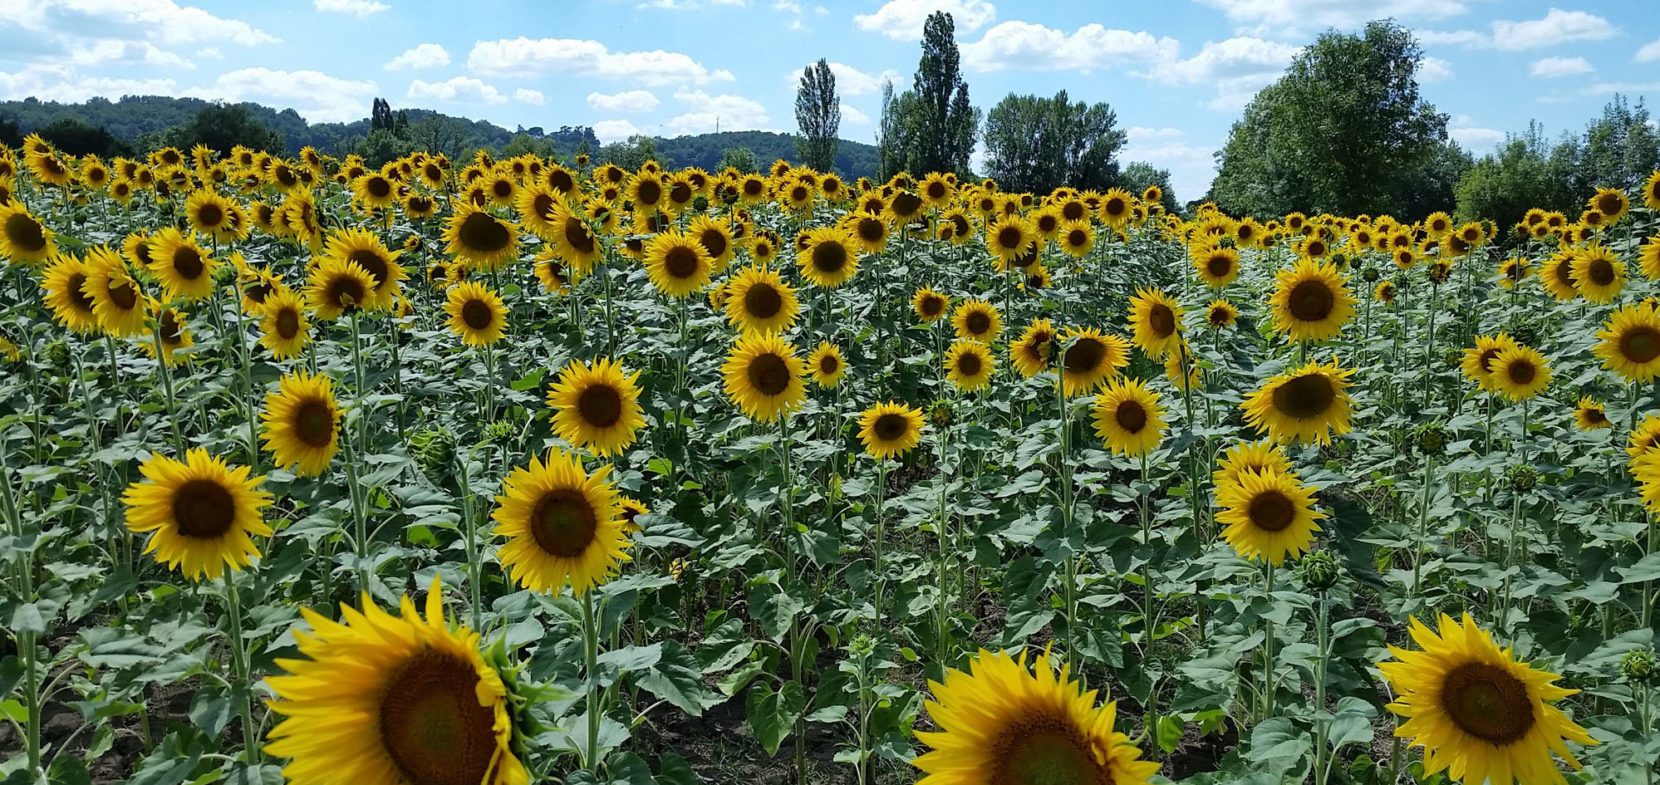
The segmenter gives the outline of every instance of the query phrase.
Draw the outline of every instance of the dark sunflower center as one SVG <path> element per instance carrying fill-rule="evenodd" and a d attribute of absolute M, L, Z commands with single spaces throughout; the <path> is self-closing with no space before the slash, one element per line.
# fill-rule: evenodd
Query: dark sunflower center
<path fill-rule="evenodd" d="M 562 170 L 555 170 L 548 175 L 547 181 L 549 186 L 554 189 L 561 192 L 568 193 L 574 190 L 575 184 L 571 174 L 561 169 Z"/>
<path fill-rule="evenodd" d="M 670 190 L 670 200 L 678 204 L 683 204 L 689 202 L 692 198 L 693 194 L 693 190 L 689 184 L 683 183 L 675 183 Z"/>
<path fill-rule="evenodd" d="M 907 192 L 902 192 L 894 196 L 892 203 L 892 207 L 895 214 L 902 217 L 909 217 L 916 214 L 922 207 L 922 199 L 915 195 Z"/>
<path fill-rule="evenodd" d="M 183 278 L 193 280 L 201 276 L 205 270 L 205 266 L 199 252 L 188 246 L 183 246 L 175 250 L 173 257 L 173 268 Z"/>
<path fill-rule="evenodd" d="M 1608 422 L 1607 416 L 1603 409 L 1596 407 L 1586 407 L 1583 411 L 1583 416 L 1586 421 L 1593 424 L 1599 424 Z"/>
<path fill-rule="evenodd" d="M 838 370 L 840 366 L 840 361 L 835 355 L 827 354 L 820 358 L 819 363 L 819 370 L 822 375 L 834 375 Z"/>
<path fill-rule="evenodd" d="M 725 235 L 716 228 L 708 228 L 699 235 L 699 241 L 713 259 L 718 259 L 726 253 L 729 244 Z"/>
<path fill-rule="evenodd" d="M 1313 257 L 1321 257 L 1325 255 L 1327 250 L 1327 245 L 1322 241 L 1318 240 L 1314 240 L 1309 242 L 1306 248 L 1309 255 Z"/>
<path fill-rule="evenodd" d="M 1326 413 L 1336 401 L 1337 391 L 1330 380 L 1323 374 L 1315 373 L 1295 377 L 1277 387 L 1272 394 L 1272 403 L 1276 411 L 1298 420 L 1305 420 L 1318 417 Z"/>
<path fill-rule="evenodd" d="M 991 330 L 991 316 L 983 310 L 975 310 L 968 313 L 964 322 L 968 332 L 972 335 L 983 335 Z"/>
<path fill-rule="evenodd" d="M 1095 372 L 1106 357 L 1106 347 L 1102 342 L 1090 337 L 1084 337 L 1079 339 L 1065 351 L 1063 362 L 1066 372 L 1074 374 L 1087 374 Z"/>
<path fill-rule="evenodd" d="M 1072 723 L 1063 718 L 1041 715 L 1011 721 L 994 742 L 991 756 L 992 766 L 985 781 L 999 785 L 1113 785 L 1111 770 L 1097 763 L 1091 744 Z"/>
<path fill-rule="evenodd" d="M 765 186 L 764 182 L 758 179 L 751 178 L 744 181 L 742 188 L 745 195 L 751 197 L 759 196 L 764 192 Z"/>
<path fill-rule="evenodd" d="M 366 292 L 362 281 L 354 276 L 341 275 L 336 277 L 330 284 L 328 288 L 329 301 L 341 308 L 357 307 L 364 302 Z"/>
<path fill-rule="evenodd" d="M 271 292 L 271 285 L 264 280 L 260 280 L 248 285 L 244 290 L 244 296 L 249 300 L 255 303 L 263 303 L 266 298 Z"/>
<path fill-rule="evenodd" d="M 767 353 L 756 357 L 748 364 L 747 375 L 751 386 L 766 396 L 778 396 L 788 389 L 791 376 L 788 365 L 783 358 L 775 354 Z"/>
<path fill-rule="evenodd" d="M 563 237 L 567 245 L 577 252 L 583 254 L 588 254 L 593 252 L 595 248 L 595 241 L 585 222 L 575 217 L 569 217 L 564 223 Z"/>
<path fill-rule="evenodd" d="M 1087 244 L 1088 240 L 1087 232 L 1081 229 L 1073 229 L 1067 233 L 1067 244 L 1073 247 L 1081 247 Z"/>
<path fill-rule="evenodd" d="M 360 265 L 370 275 L 373 282 L 378 286 L 384 286 L 390 282 L 390 273 L 388 260 L 374 250 L 366 249 L 360 249 L 349 252 L 347 259 Z"/>
<path fill-rule="evenodd" d="M 1290 499 L 1277 490 L 1267 490 L 1254 497 L 1249 504 L 1248 515 L 1252 525 L 1259 529 L 1270 532 L 1279 532 L 1289 527 L 1296 518 L 1296 508 Z"/>
<path fill-rule="evenodd" d="M 1119 403 L 1114 413 L 1114 419 L 1121 428 L 1132 434 L 1139 434 L 1147 424 L 1149 419 L 1148 413 L 1141 403 L 1133 400 L 1124 400 Z"/>
<path fill-rule="evenodd" d="M 577 489 L 558 489 L 546 493 L 534 506 L 530 521 L 533 537 L 542 551 L 561 558 L 574 558 L 585 552 L 596 536 L 599 523 L 596 512 L 585 496 Z"/>
<path fill-rule="evenodd" d="M 207 203 L 202 205 L 198 212 L 198 221 L 204 226 L 210 228 L 217 227 L 224 219 L 224 212 L 218 205 L 211 203 Z"/>
<path fill-rule="evenodd" d="M 1558 282 L 1571 287 L 1575 284 L 1571 268 L 1571 262 L 1565 259 L 1558 262 L 1554 268 L 1553 273 Z"/>
<path fill-rule="evenodd" d="M 1050 214 L 1046 214 L 1039 217 L 1037 225 L 1039 230 L 1045 233 L 1055 231 L 1058 227 L 1058 218 L 1054 215 Z"/>
<path fill-rule="evenodd" d="M 490 327 L 495 319 L 495 313 L 489 304 L 481 300 L 475 299 L 464 302 L 461 312 L 463 322 L 470 328 L 474 330 L 484 330 Z"/>
<path fill-rule="evenodd" d="M 966 216 L 959 214 L 954 214 L 949 217 L 953 230 L 954 236 L 961 237 L 966 237 L 970 232 L 971 227 Z"/>
<path fill-rule="evenodd" d="M 94 306 L 92 299 L 86 296 L 83 290 L 83 285 L 87 279 L 85 274 L 75 273 L 69 277 L 65 283 L 65 293 L 75 309 L 84 313 L 92 313 Z"/>
<path fill-rule="evenodd" d="M 300 321 L 298 312 L 292 308 L 284 308 L 276 314 L 275 323 L 277 335 L 286 340 L 294 339 L 299 331 Z"/>
<path fill-rule="evenodd" d="M 391 194 L 392 186 L 389 180 L 382 177 L 372 177 L 366 183 L 365 190 L 371 196 L 378 199 L 382 199 L 387 197 Z"/>
<path fill-rule="evenodd" d="M 811 250 L 811 260 L 816 270 L 825 273 L 837 273 L 844 269 L 848 260 L 847 250 L 838 242 L 821 242 Z"/>
<path fill-rule="evenodd" d="M 1591 261 L 1587 267 L 1587 274 L 1591 281 L 1597 285 L 1605 287 L 1613 284 L 1616 279 L 1616 274 L 1612 263 L 1606 259 L 1599 258 Z"/>
<path fill-rule="evenodd" d="M 107 289 L 111 301 L 121 310 L 131 310 L 137 305 L 137 292 L 130 282 L 124 281 Z"/>
<path fill-rule="evenodd" d="M 472 212 L 463 222 L 458 232 L 462 245 L 471 250 L 491 254 L 508 248 L 511 238 L 508 228 L 493 217 L 483 212 Z"/>
<path fill-rule="evenodd" d="M 597 384 L 583 390 L 578 399 L 577 410 L 582 419 L 589 425 L 598 428 L 606 428 L 614 425 L 621 420 L 624 401 L 620 392 L 609 384 Z"/>
<path fill-rule="evenodd" d="M 1148 314 L 1148 323 L 1156 337 L 1164 338 L 1174 334 L 1176 329 L 1176 321 L 1174 313 L 1168 306 L 1158 302 L 1150 308 Z"/>
<path fill-rule="evenodd" d="M 1441 693 L 1442 707 L 1454 724 L 1467 733 L 1499 746 L 1513 744 L 1523 739 L 1537 721 L 1524 683 L 1506 671 L 1486 663 L 1470 662 L 1457 666 L 1444 677 Z"/>
<path fill-rule="evenodd" d="M 1208 259 L 1206 264 L 1209 274 L 1215 278 L 1222 278 L 1227 276 L 1232 270 L 1232 261 L 1228 256 L 1221 254 L 1215 254 Z"/>
<path fill-rule="evenodd" d="M 1513 384 L 1525 386 L 1533 382 L 1537 374 L 1537 369 L 1531 361 L 1525 358 L 1520 358 L 1509 363 L 1505 370 L 1508 377 Z"/>
<path fill-rule="evenodd" d="M 1022 233 L 1017 227 L 1009 226 L 1000 230 L 998 234 L 998 242 L 1001 247 L 1011 250 L 1018 250 L 1022 245 L 1023 238 Z"/>
<path fill-rule="evenodd" d="M 873 425 L 873 431 L 879 440 L 886 442 L 893 442 L 906 434 L 909 428 L 909 420 L 903 415 L 896 413 L 887 413 L 878 417 Z"/>
<path fill-rule="evenodd" d="M 292 426 L 295 436 L 303 443 L 310 447 L 319 448 L 327 446 L 333 439 L 335 424 L 334 412 L 325 400 L 312 399 L 304 402 L 294 411 Z"/>
<path fill-rule="evenodd" d="M 1051 350 L 1053 335 L 1047 332 L 1040 331 L 1032 335 L 1026 343 L 1027 351 L 1031 356 L 1040 360 L 1046 360 Z"/>
<path fill-rule="evenodd" d="M 1084 214 L 1085 206 L 1082 202 L 1073 201 L 1064 205 L 1062 209 L 1062 216 L 1065 220 L 1070 221 L 1081 220 Z"/>
<path fill-rule="evenodd" d="M 387 680 L 379 707 L 379 729 L 382 745 L 406 781 L 418 785 L 476 785 L 484 780 L 496 752 L 493 710 L 479 704 L 476 692 L 479 676 L 472 665 L 456 656 L 425 647 L 400 665 Z"/>
<path fill-rule="evenodd" d="M 1619 212 L 1621 207 L 1621 201 L 1618 195 L 1611 193 L 1606 193 L 1599 195 L 1596 199 L 1596 209 L 1601 212 L 1609 215 Z"/>
<path fill-rule="evenodd" d="M 743 300 L 745 310 L 751 317 L 762 320 L 770 319 L 779 314 L 783 307 L 784 302 L 782 296 L 776 288 L 769 284 L 762 283 L 751 286 L 745 292 Z"/>
<path fill-rule="evenodd" d="M 180 535 L 194 539 L 216 539 L 227 533 L 233 526 L 236 513 L 235 502 L 230 492 L 218 482 L 208 479 L 194 479 L 183 484 L 174 493 L 172 511 Z"/>
<path fill-rule="evenodd" d="M 1334 291 L 1322 281 L 1311 280 L 1298 283 L 1290 292 L 1287 303 L 1288 311 L 1296 320 L 1308 322 L 1318 322 L 1327 318 L 1334 309 L 1336 302 Z"/>
<path fill-rule="evenodd" d="M 1108 215 L 1115 216 L 1123 214 L 1127 208 L 1127 204 L 1120 198 L 1115 197 L 1105 202 L 1105 210 Z"/>
<path fill-rule="evenodd" d="M 947 190 L 946 185 L 942 182 L 937 182 L 928 183 L 927 192 L 930 198 L 938 199 L 945 197 Z"/>
<path fill-rule="evenodd" d="M 691 248 L 678 246 L 669 250 L 665 256 L 664 267 L 671 277 L 682 279 L 690 278 L 696 274 L 699 266 L 696 251 Z"/>
<path fill-rule="evenodd" d="M 443 178 L 442 170 L 435 164 L 427 164 L 423 169 L 424 178 L 430 182 L 440 182 Z"/>
<path fill-rule="evenodd" d="M 1220 308 L 1210 310 L 1209 319 L 1210 324 L 1214 326 L 1223 326 L 1227 324 L 1231 321 L 1231 315 L 1227 310 Z"/>
<path fill-rule="evenodd" d="M 943 311 L 945 304 L 943 299 L 935 296 L 928 296 L 923 299 L 921 303 L 921 311 L 928 316 L 936 316 Z"/>
<path fill-rule="evenodd" d="M 492 189 L 493 195 L 499 199 L 504 199 L 513 195 L 514 187 L 512 181 L 504 180 L 496 180 L 492 185 Z"/>
<path fill-rule="evenodd" d="M 961 376 L 972 378 L 979 375 L 984 367 L 983 361 L 979 355 L 973 352 L 964 352 L 957 357 L 957 370 Z"/>
<path fill-rule="evenodd" d="M 1647 363 L 1660 356 L 1660 332 L 1651 327 L 1643 326 L 1626 331 L 1620 338 L 1619 345 L 1621 356 L 1634 363 Z"/>
<path fill-rule="evenodd" d="M 862 218 L 857 225 L 857 231 L 861 240 L 868 242 L 878 242 L 884 237 L 884 226 L 880 220 L 873 218 Z"/>

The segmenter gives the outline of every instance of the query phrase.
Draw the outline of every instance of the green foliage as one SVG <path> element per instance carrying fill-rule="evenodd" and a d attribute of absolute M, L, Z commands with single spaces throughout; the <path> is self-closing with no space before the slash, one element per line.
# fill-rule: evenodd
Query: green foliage
<path fill-rule="evenodd" d="M 500 153 L 502 157 L 508 158 L 526 154 L 534 155 L 546 159 L 553 158 L 556 154 L 556 145 L 552 140 L 546 137 L 534 137 L 525 133 L 519 133 L 514 135 L 507 145 L 502 146 Z"/>
<path fill-rule="evenodd" d="M 1577 167 L 1575 185 L 1582 197 L 1587 197 L 1598 187 L 1628 189 L 1641 185 L 1660 165 L 1660 134 L 1651 123 L 1650 114 L 1640 97 L 1635 106 L 1630 106 L 1622 95 L 1617 94 L 1604 108 L 1601 117 L 1591 123 L 1584 134 Z"/>
<path fill-rule="evenodd" d="M 646 162 L 657 157 L 656 141 L 651 137 L 640 135 L 634 135 L 623 141 L 611 143 L 600 147 L 595 156 L 595 163 L 612 163 L 627 169 L 636 169 Z"/>
<path fill-rule="evenodd" d="M 796 143 L 796 149 L 802 163 L 816 170 L 828 172 L 833 169 L 838 145 L 837 135 L 840 127 L 841 111 L 835 84 L 835 77 L 826 60 L 821 58 L 817 63 L 804 68 L 797 91 L 795 112 L 801 136 Z"/>
<path fill-rule="evenodd" d="M 901 170 L 922 173 L 936 171 L 969 174 L 969 162 L 981 113 L 969 103 L 967 83 L 961 77 L 959 51 L 954 39 L 954 21 L 949 13 L 936 11 L 925 21 L 921 55 L 911 90 L 895 96 L 891 83 L 884 84 L 878 146 L 882 148 L 880 176 L 887 177 Z"/>
<path fill-rule="evenodd" d="M 1169 170 L 1158 168 L 1149 163 L 1137 161 L 1127 164 L 1119 173 L 1117 185 L 1139 197 L 1149 186 L 1157 185 L 1160 189 L 1163 197 L 1161 203 L 1167 212 L 1176 213 L 1180 208 L 1171 184 Z"/>
<path fill-rule="evenodd" d="M 1217 155 L 1219 169 L 1211 195 L 1218 205 L 1231 213 L 1268 217 L 1295 211 L 1352 214 L 1385 212 L 1414 220 L 1430 209 L 1451 204 L 1451 181 L 1436 166 L 1458 160 L 1446 152 L 1446 117 L 1419 96 L 1416 76 L 1423 53 L 1410 31 L 1390 21 L 1374 21 L 1358 36 L 1329 31 L 1297 56 L 1280 80 L 1259 92 L 1233 127 L 1225 147 Z"/>
<path fill-rule="evenodd" d="M 1126 141 L 1126 133 L 1116 128 L 1116 115 L 1106 103 L 1071 102 L 1063 89 L 1052 98 L 1011 94 L 998 103 L 986 116 L 984 133 L 987 155 L 987 173 L 1008 191 L 1045 194 L 1062 185 L 1083 189 L 1104 189 L 1115 183 L 1119 176 L 1116 154 Z"/>
<path fill-rule="evenodd" d="M 1564 141 L 1552 147 L 1544 138 L 1542 128 L 1535 121 L 1523 135 L 1510 137 L 1494 153 L 1478 161 L 1465 173 L 1456 186 L 1457 213 L 1460 220 L 1492 219 L 1502 227 L 1512 226 L 1521 220 L 1527 210 L 1536 207 L 1548 210 L 1571 210 L 1578 201 L 1572 187 L 1575 167 L 1576 150 L 1573 141 Z"/>
<path fill-rule="evenodd" d="M 221 154 L 227 154 L 237 145 L 281 154 L 285 149 L 283 135 L 261 123 L 247 106 L 218 104 L 204 107 L 189 124 L 172 129 L 162 135 L 168 145 L 186 151 L 198 144 L 203 144 Z"/>
<path fill-rule="evenodd" d="M 62 151 L 78 156 L 91 154 L 106 158 L 133 154 L 132 146 L 116 137 L 105 128 L 95 128 L 76 118 L 64 116 L 36 130 L 41 137 Z"/>
<path fill-rule="evenodd" d="M 377 129 L 370 132 L 368 136 L 356 145 L 354 152 L 362 157 L 369 168 L 377 169 L 386 163 L 406 155 L 414 149 L 409 141 L 399 137 L 391 131 L 383 129 Z"/>
<path fill-rule="evenodd" d="M 709 171 L 722 171 L 729 167 L 743 173 L 754 173 L 760 171 L 760 163 L 754 151 L 743 147 L 728 148 L 722 152 L 722 156 L 716 167 Z"/>
<path fill-rule="evenodd" d="M 795 149 L 795 135 L 762 131 L 730 131 L 724 132 L 655 139 L 657 160 L 665 165 L 680 167 L 695 166 L 717 172 L 725 152 L 730 149 L 745 148 L 753 152 L 760 168 L 780 158 L 794 164 L 802 162 Z M 873 176 L 877 175 L 879 155 L 876 147 L 843 139 L 838 141 L 834 170 L 848 177 Z"/>

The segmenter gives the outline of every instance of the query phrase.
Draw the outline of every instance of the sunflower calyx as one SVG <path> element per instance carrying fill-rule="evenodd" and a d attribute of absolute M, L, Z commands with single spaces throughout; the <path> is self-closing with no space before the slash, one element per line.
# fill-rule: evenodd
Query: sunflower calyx
<path fill-rule="evenodd" d="M 441 426 L 434 426 L 416 431 L 410 436 L 409 449 L 422 469 L 430 475 L 439 476 L 447 470 L 454 458 L 456 441 L 453 433 Z"/>
<path fill-rule="evenodd" d="M 1418 450 L 1424 455 L 1429 456 L 1439 455 L 1444 451 L 1446 444 L 1446 433 L 1444 428 L 1438 424 L 1429 424 L 1419 430 L 1416 441 Z"/>
<path fill-rule="evenodd" d="M 1337 583 L 1341 576 L 1341 568 L 1327 551 L 1319 551 L 1309 555 L 1300 562 L 1298 568 L 1299 576 L 1305 585 L 1318 591 L 1328 590 Z"/>
<path fill-rule="evenodd" d="M 1507 471 L 1507 480 L 1513 489 L 1518 492 L 1527 492 L 1533 489 L 1539 477 L 1537 470 L 1530 466 L 1520 464 L 1511 466 Z"/>
<path fill-rule="evenodd" d="M 1657 663 L 1654 651 L 1650 649 L 1641 649 L 1628 652 L 1621 659 L 1620 668 L 1622 676 L 1630 683 L 1634 685 L 1645 685 L 1660 681 L 1660 663 Z"/>

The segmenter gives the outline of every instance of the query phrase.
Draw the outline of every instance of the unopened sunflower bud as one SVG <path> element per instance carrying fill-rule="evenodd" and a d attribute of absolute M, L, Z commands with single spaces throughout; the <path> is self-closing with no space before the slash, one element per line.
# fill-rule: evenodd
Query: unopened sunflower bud
<path fill-rule="evenodd" d="M 46 354 L 51 367 L 60 374 L 69 371 L 70 359 L 69 346 L 62 340 L 52 342 L 48 345 Z"/>
<path fill-rule="evenodd" d="M 1379 270 L 1374 267 L 1369 267 L 1363 271 L 1362 278 L 1369 283 L 1377 282 L 1381 276 Z"/>
<path fill-rule="evenodd" d="M 930 420 L 937 427 L 943 427 L 949 425 L 953 420 L 954 416 L 954 412 L 950 402 L 943 400 L 937 400 L 932 406 L 929 413 Z"/>
<path fill-rule="evenodd" d="M 1299 564 L 1298 569 L 1299 575 L 1304 584 L 1310 588 L 1323 591 L 1332 587 L 1341 576 L 1341 568 L 1327 551 L 1318 551 L 1308 555 Z"/>
<path fill-rule="evenodd" d="M 1657 665 L 1655 653 L 1649 649 L 1641 649 L 1627 652 L 1621 660 L 1621 673 L 1628 682 L 1638 685 L 1644 685 L 1654 682 L 1660 675 L 1660 669 Z"/>
<path fill-rule="evenodd" d="M 411 453 L 423 470 L 431 474 L 441 473 L 453 460 L 455 452 L 455 437 L 450 431 L 441 427 L 436 426 L 415 431 L 410 437 L 409 445 Z"/>
<path fill-rule="evenodd" d="M 1511 467 L 1507 472 L 1507 478 L 1513 489 L 1519 492 L 1527 492 L 1533 488 L 1538 478 L 1538 472 L 1530 466 L 1518 464 Z"/>
<path fill-rule="evenodd" d="M 487 441 L 501 443 L 511 439 L 517 427 L 516 423 L 506 419 L 499 419 L 486 426 L 483 437 Z"/>
<path fill-rule="evenodd" d="M 1429 424 L 1420 430 L 1417 437 L 1417 447 L 1422 454 L 1430 456 L 1439 455 L 1446 447 L 1446 434 L 1444 428 L 1436 424 Z"/>

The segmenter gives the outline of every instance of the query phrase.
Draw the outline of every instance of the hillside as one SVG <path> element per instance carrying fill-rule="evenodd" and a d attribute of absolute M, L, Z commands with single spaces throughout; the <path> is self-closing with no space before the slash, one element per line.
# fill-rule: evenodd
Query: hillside
<path fill-rule="evenodd" d="M 127 96 L 115 101 L 97 97 L 80 104 L 67 104 L 31 98 L 0 102 L 0 119 L 13 121 L 26 133 L 65 118 L 76 119 L 143 148 L 142 138 L 190 122 L 209 102 L 201 99 L 158 96 Z M 796 161 L 793 135 L 759 131 L 738 131 L 656 139 L 661 162 L 677 167 L 696 166 L 714 170 L 726 148 L 748 147 L 764 165 L 778 158 Z M 368 135 L 370 124 L 368 117 L 349 123 L 309 123 L 292 109 L 277 109 L 255 103 L 242 103 L 259 121 L 282 134 L 291 155 L 308 145 L 330 154 L 343 155 Z M 469 128 L 468 146 L 502 148 L 518 133 L 551 140 L 559 152 L 573 152 L 585 138 L 595 150 L 600 146 L 587 126 L 564 126 L 550 132 L 538 127 L 510 130 L 486 121 L 454 117 Z M 837 170 L 850 177 L 874 175 L 879 161 L 875 146 L 843 140 L 836 162 Z M 432 116 L 448 117 L 426 109 L 408 109 L 410 124 Z"/>

